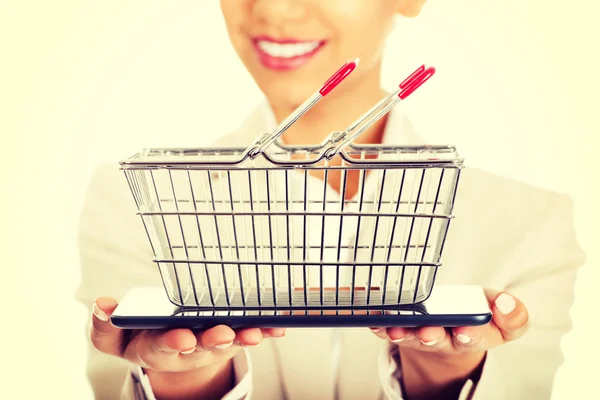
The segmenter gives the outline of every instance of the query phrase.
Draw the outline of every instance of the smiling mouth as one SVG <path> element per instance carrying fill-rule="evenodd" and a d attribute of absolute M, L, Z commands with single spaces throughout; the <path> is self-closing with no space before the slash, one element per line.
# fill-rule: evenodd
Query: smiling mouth
<path fill-rule="evenodd" d="M 289 70 L 298 68 L 306 63 L 326 44 L 326 40 L 318 40 L 304 41 L 292 39 L 274 39 L 266 37 L 259 37 L 252 40 L 260 62 L 267 68 L 277 70 Z"/>

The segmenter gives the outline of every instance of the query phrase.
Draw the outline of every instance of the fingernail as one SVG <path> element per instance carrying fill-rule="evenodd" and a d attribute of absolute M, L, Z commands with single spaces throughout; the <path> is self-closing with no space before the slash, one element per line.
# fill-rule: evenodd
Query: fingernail
<path fill-rule="evenodd" d="M 495 304 L 498 309 L 502 314 L 507 315 L 511 313 L 515 308 L 516 307 L 516 303 L 515 299 L 511 296 L 505 293 L 503 293 L 496 299 Z"/>
<path fill-rule="evenodd" d="M 93 305 L 93 313 L 96 317 L 102 321 L 106 322 L 108 321 L 108 317 L 106 313 L 101 310 L 97 305 L 95 302 Z"/>
<path fill-rule="evenodd" d="M 197 349 L 193 348 L 192 349 L 184 351 L 181 351 L 180 354 L 187 355 L 191 354 Z"/>
<path fill-rule="evenodd" d="M 398 343 L 402 342 L 405 338 L 401 338 L 397 339 L 391 341 L 394 343 Z"/>
<path fill-rule="evenodd" d="M 464 344 L 466 344 L 470 342 L 471 340 L 471 338 L 464 334 L 460 333 L 456 335 L 456 339 L 460 342 Z"/>
<path fill-rule="evenodd" d="M 421 341 L 422 344 L 426 346 L 431 346 L 435 345 L 438 341 L 437 340 L 433 340 L 428 342 Z"/>
<path fill-rule="evenodd" d="M 379 328 L 370 328 L 373 333 L 376 333 L 381 331 L 381 329 Z"/>
<path fill-rule="evenodd" d="M 233 343 L 233 340 L 232 342 L 224 343 L 225 344 L 221 344 L 214 346 L 218 349 L 226 349 L 230 347 Z"/>

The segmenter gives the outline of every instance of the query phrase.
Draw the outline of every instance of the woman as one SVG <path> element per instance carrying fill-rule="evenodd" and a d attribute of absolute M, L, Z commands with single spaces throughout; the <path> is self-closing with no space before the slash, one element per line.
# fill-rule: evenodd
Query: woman
<path fill-rule="evenodd" d="M 253 329 L 234 331 L 222 325 L 197 334 L 183 329 L 160 332 L 126 332 L 107 322 L 119 300 L 131 286 L 161 285 L 146 238 L 122 176 L 112 165 L 99 167 L 93 179 L 82 215 L 80 241 L 83 279 L 77 297 L 93 309 L 90 335 L 89 376 L 98 397 L 181 399 L 258 398 L 376 398 L 401 399 L 445 398 L 450 399 L 549 398 L 555 372 L 561 363 L 560 340 L 570 328 L 568 311 L 572 302 L 574 279 L 584 257 L 574 237 L 572 203 L 567 197 L 475 170 L 464 171 L 454 221 L 444 252 L 444 266 L 437 275 L 436 283 L 474 284 L 486 288 L 494 322 L 480 327 L 402 329 L 398 328 L 362 330 L 299 330 Z M 221 6 L 233 47 L 265 96 L 267 102 L 256 110 L 236 132 L 224 138 L 222 142 L 248 146 L 258 133 L 270 131 L 316 89 L 334 71 L 350 57 L 360 57 L 360 67 L 332 93 L 289 129 L 281 139 L 286 144 L 319 144 L 327 134 L 348 125 L 385 95 L 380 87 L 381 58 L 386 36 L 397 16 L 416 17 L 425 0 L 280 0 L 221 0 Z M 357 143 L 420 144 L 405 115 L 396 109 L 362 135 Z"/>

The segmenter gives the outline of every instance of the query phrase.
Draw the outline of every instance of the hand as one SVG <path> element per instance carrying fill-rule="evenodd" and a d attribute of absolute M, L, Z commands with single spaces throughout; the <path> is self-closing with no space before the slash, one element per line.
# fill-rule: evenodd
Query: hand
<path fill-rule="evenodd" d="M 484 290 L 494 317 L 489 324 L 481 326 L 469 326 L 453 328 L 433 327 L 422 327 L 413 329 L 396 327 L 386 328 L 371 328 L 378 337 L 398 343 L 402 367 L 403 383 L 409 399 L 429 398 L 433 395 L 442 398 L 456 398 L 451 392 L 459 393 L 466 380 L 481 366 L 488 350 L 519 338 L 526 333 L 529 326 L 529 316 L 525 305 L 518 299 L 512 295 L 491 290 Z"/>
<path fill-rule="evenodd" d="M 122 358 L 142 367 L 147 374 L 154 392 L 157 398 L 196 398 L 200 395 L 204 398 L 220 398 L 232 388 L 233 373 L 231 359 L 244 347 L 257 345 L 266 337 L 282 337 L 285 333 L 285 329 L 274 328 L 266 329 L 253 328 L 235 331 L 224 324 L 196 333 L 189 329 L 175 329 L 166 331 L 148 330 L 125 330 L 117 328 L 110 322 L 109 317 L 117 307 L 117 302 L 111 298 L 98 298 L 94 304 L 90 336 L 93 345 L 101 352 Z"/>

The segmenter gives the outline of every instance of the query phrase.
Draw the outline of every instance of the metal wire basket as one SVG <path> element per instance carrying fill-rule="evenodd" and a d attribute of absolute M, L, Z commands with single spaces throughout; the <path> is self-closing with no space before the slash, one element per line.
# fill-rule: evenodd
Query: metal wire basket
<path fill-rule="evenodd" d="M 354 145 L 349 143 L 391 107 L 389 98 L 377 105 L 347 130 L 333 133 L 319 146 L 284 146 L 274 140 L 275 134 L 262 135 L 252 146 L 242 148 L 148 149 L 120 163 L 126 177 L 148 236 L 168 299 L 177 306 L 213 310 L 293 309 L 364 309 L 420 303 L 427 299 L 433 287 L 450 221 L 462 163 L 453 146 L 402 146 Z"/>

